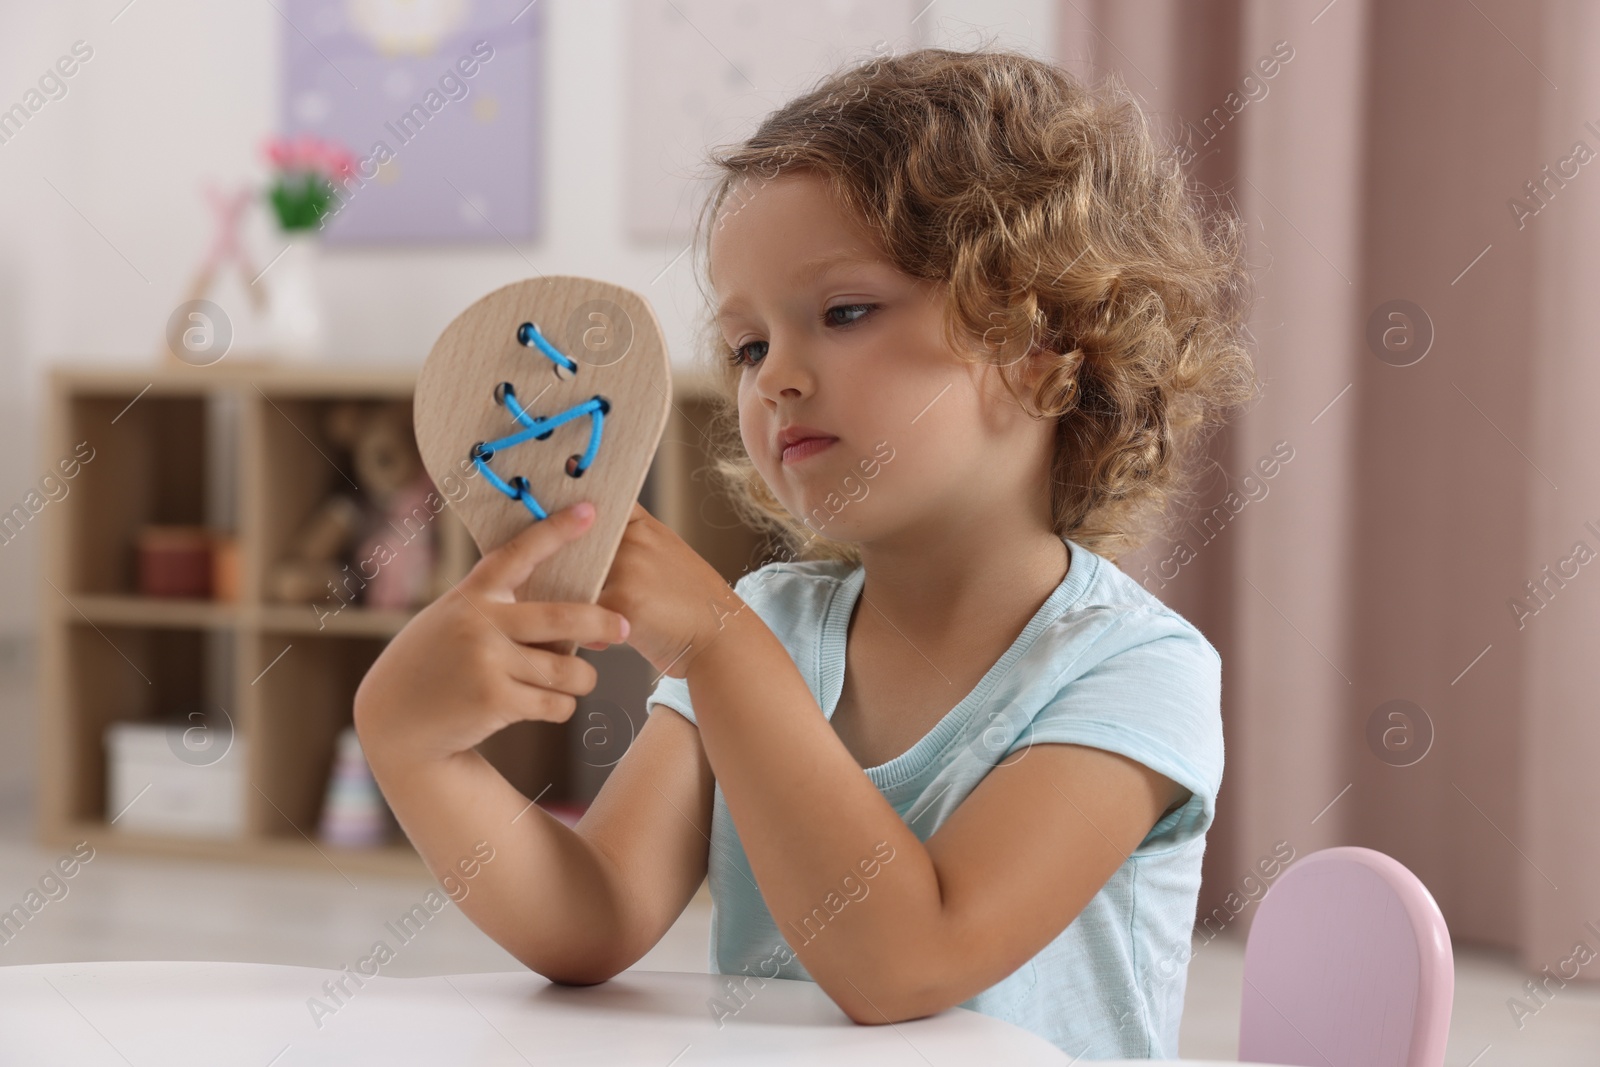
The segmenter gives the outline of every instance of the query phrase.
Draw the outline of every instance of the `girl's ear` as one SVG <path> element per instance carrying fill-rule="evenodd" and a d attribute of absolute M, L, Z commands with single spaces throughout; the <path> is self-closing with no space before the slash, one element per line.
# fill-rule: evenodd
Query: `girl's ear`
<path fill-rule="evenodd" d="M 1046 379 L 1054 376 L 1056 381 L 1048 383 L 1052 394 L 1044 398 L 1044 403 L 1053 408 L 1067 401 L 1079 387 L 1078 380 L 1083 365 L 1083 352 L 1077 348 L 1065 353 L 1037 346 L 1012 369 L 1012 381 L 1017 394 L 1023 398 L 1029 410 L 1038 415 L 1038 409 L 1033 406 L 1039 385 L 1046 384 Z"/>
<path fill-rule="evenodd" d="M 1052 364 L 1053 354 L 1036 345 L 1027 355 L 1015 359 L 1008 363 L 997 363 L 992 366 L 1016 402 L 1021 403 L 1022 409 L 1037 418 L 1037 410 L 1034 403 L 1036 389 Z"/>
<path fill-rule="evenodd" d="M 1019 382 L 1026 393 L 1031 393 L 1060 358 L 1060 354 L 1037 345 L 1021 360 Z"/>

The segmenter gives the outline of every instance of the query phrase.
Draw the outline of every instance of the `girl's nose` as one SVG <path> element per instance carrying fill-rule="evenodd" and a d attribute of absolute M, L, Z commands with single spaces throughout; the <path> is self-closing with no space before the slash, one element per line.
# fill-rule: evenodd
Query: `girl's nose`
<path fill-rule="evenodd" d="M 756 367 L 756 388 L 764 398 L 776 400 L 780 396 L 791 398 L 808 395 L 815 389 L 814 372 L 803 343 L 774 336 L 768 343 L 767 353 Z"/>

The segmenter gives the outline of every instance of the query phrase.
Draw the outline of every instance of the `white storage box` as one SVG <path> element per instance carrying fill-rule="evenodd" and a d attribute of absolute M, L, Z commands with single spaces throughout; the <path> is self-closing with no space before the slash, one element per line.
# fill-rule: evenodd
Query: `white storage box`
<path fill-rule="evenodd" d="M 243 835 L 248 745 L 244 737 L 226 733 L 227 727 L 202 732 L 198 727 L 117 721 L 105 729 L 108 780 L 106 820 L 118 831 L 203 837 L 237 837 Z"/>

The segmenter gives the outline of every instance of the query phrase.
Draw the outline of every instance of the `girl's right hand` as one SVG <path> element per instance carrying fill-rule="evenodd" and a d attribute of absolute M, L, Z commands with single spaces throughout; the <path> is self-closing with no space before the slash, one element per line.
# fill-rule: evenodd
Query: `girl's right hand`
<path fill-rule="evenodd" d="M 576 697 L 592 691 L 598 679 L 593 665 L 577 655 L 562 655 L 536 646 L 568 639 L 590 648 L 624 641 L 628 625 L 620 614 L 591 603 L 516 602 L 514 594 L 538 565 L 590 528 L 594 517 L 573 504 L 537 522 L 488 554 L 450 591 L 422 610 L 390 641 L 361 682 L 354 699 L 355 723 L 365 755 L 374 763 L 415 763 L 449 759 L 517 721 L 566 721 L 576 709 Z"/>

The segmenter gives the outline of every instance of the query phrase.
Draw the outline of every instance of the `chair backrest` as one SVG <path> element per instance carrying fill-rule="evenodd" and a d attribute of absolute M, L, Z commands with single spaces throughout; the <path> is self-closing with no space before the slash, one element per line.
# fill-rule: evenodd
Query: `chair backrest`
<path fill-rule="evenodd" d="M 1453 954 L 1446 923 L 1430 892 L 1402 863 L 1380 852 L 1362 847 L 1337 847 L 1311 853 L 1290 866 L 1263 896 L 1246 943 L 1240 1034 L 1239 1060 L 1311 1067 L 1443 1067 L 1454 991 Z"/>

